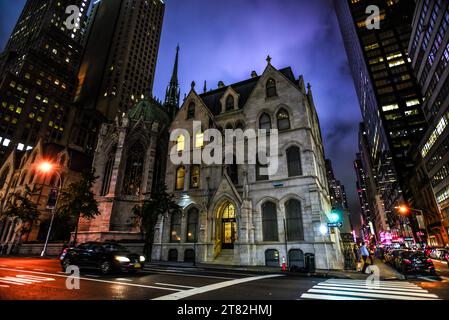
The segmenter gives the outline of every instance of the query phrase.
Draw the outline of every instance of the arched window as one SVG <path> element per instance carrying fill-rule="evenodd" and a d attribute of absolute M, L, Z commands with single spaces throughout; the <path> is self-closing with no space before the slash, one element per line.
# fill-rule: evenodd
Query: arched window
<path fill-rule="evenodd" d="M 176 171 L 176 184 L 175 189 L 178 190 L 183 190 L 184 188 L 185 170 L 185 169 L 182 165 L 180 168 L 179 166 L 177 170 Z"/>
<path fill-rule="evenodd" d="M 226 125 L 225 129 L 228 130 L 233 130 L 233 128 L 232 123 L 231 125 L 230 123 Z"/>
<path fill-rule="evenodd" d="M 296 269 L 303 269 L 305 266 L 304 255 L 302 250 L 298 249 L 290 249 L 288 253 L 288 257 L 289 267 Z"/>
<path fill-rule="evenodd" d="M 183 152 L 185 147 L 185 139 L 184 135 L 179 135 L 177 139 L 177 152 Z"/>
<path fill-rule="evenodd" d="M 234 155 L 232 164 L 228 164 L 226 167 L 226 171 L 231 180 L 234 184 L 234 185 L 238 185 L 239 181 L 238 176 L 238 167 L 236 159 L 236 158 Z"/>
<path fill-rule="evenodd" d="M 195 251 L 192 249 L 186 249 L 184 253 L 184 262 L 194 262 L 195 258 Z"/>
<path fill-rule="evenodd" d="M 141 190 L 142 178 L 142 174 L 144 162 L 144 148 L 140 143 L 136 143 L 132 145 L 128 152 L 123 184 L 122 191 L 122 195 L 139 195 Z"/>
<path fill-rule="evenodd" d="M 199 214 L 199 210 L 196 208 L 192 208 L 188 210 L 187 217 L 187 231 L 186 242 L 197 242 L 198 236 L 198 228 Z"/>
<path fill-rule="evenodd" d="M 195 147 L 198 148 L 202 148 L 204 145 L 204 133 L 202 131 L 198 131 L 195 136 Z"/>
<path fill-rule="evenodd" d="M 244 130 L 244 126 L 245 127 L 243 122 L 242 121 L 238 121 L 237 126 L 236 124 L 236 129 L 239 129 Z"/>
<path fill-rule="evenodd" d="M 292 200 L 287 201 L 285 205 L 286 218 L 287 226 L 287 241 L 295 241 L 304 240 L 303 224 L 302 219 L 302 214 L 301 203 L 294 199 L 290 199 Z"/>
<path fill-rule="evenodd" d="M 276 84 L 275 80 L 271 78 L 267 81 L 266 88 L 266 96 L 269 98 L 277 95 Z"/>
<path fill-rule="evenodd" d="M 258 156 L 256 160 L 256 181 L 264 181 L 269 179 L 267 172 L 268 168 L 268 164 L 261 164 L 261 163 Z"/>
<path fill-rule="evenodd" d="M 101 191 L 101 196 L 105 196 L 108 193 L 113 169 L 113 166 L 115 159 L 116 150 L 116 146 L 114 146 L 109 154 L 104 171 L 103 180 Z"/>
<path fill-rule="evenodd" d="M 177 249 L 170 249 L 168 253 L 168 261 L 173 262 L 177 262 L 178 260 L 178 253 Z"/>
<path fill-rule="evenodd" d="M 28 180 L 28 184 L 29 184 L 33 183 L 35 176 L 35 172 L 33 171 L 30 175 Z"/>
<path fill-rule="evenodd" d="M 6 168 L 2 173 L 0 176 L 0 191 L 3 188 L 6 182 L 6 181 L 8 174 L 9 168 Z"/>
<path fill-rule="evenodd" d="M 191 167 L 190 186 L 191 188 L 195 188 L 193 189 L 199 188 L 200 184 L 200 166 L 198 165 L 192 165 Z"/>
<path fill-rule="evenodd" d="M 300 149 L 296 146 L 292 146 L 286 150 L 288 173 L 289 177 L 302 175 L 302 170 L 300 153 Z"/>
<path fill-rule="evenodd" d="M 195 104 L 194 102 L 190 102 L 190 104 L 188 106 L 187 115 L 187 119 L 194 118 L 195 116 Z"/>
<path fill-rule="evenodd" d="M 57 187 L 59 182 L 58 180 L 58 176 L 55 174 L 51 176 L 50 180 L 49 185 L 53 187 Z"/>
<path fill-rule="evenodd" d="M 268 201 L 262 205 L 262 218 L 263 240 L 266 241 L 278 241 L 278 229 L 276 209 L 276 204 L 272 202 Z"/>
<path fill-rule="evenodd" d="M 277 114 L 277 126 L 279 131 L 286 130 L 290 129 L 290 126 L 289 113 L 283 108 L 279 110 Z"/>
<path fill-rule="evenodd" d="M 273 249 L 269 249 L 265 251 L 265 258 L 266 266 L 275 267 L 279 267 L 279 253 L 277 250 Z"/>
<path fill-rule="evenodd" d="M 225 110 L 228 111 L 230 111 L 234 110 L 234 97 L 232 95 L 228 95 L 227 99 L 226 100 L 226 106 Z"/>
<path fill-rule="evenodd" d="M 266 113 L 263 113 L 259 119 L 259 129 L 271 130 L 271 120 L 270 116 Z"/>
<path fill-rule="evenodd" d="M 171 215 L 171 220 L 170 237 L 170 241 L 173 242 L 180 242 L 181 240 L 181 213 L 177 212 Z"/>

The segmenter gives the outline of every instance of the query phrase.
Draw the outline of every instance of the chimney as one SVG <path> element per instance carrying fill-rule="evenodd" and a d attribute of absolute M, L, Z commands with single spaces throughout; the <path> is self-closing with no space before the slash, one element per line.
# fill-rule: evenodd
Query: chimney
<path fill-rule="evenodd" d="M 256 72 L 257 71 L 252 71 L 251 73 L 251 77 L 254 78 L 258 76 Z"/>

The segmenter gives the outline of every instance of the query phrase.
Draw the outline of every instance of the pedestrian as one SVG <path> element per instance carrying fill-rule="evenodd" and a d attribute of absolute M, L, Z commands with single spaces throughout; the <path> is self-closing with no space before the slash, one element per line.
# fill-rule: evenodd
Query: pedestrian
<path fill-rule="evenodd" d="M 370 255 L 370 254 L 365 244 L 365 242 L 362 242 L 361 249 L 360 247 L 360 252 L 362 257 L 363 263 L 363 267 L 361 272 L 364 273 L 365 273 L 368 265 L 367 260 Z"/>
<path fill-rule="evenodd" d="M 361 266 L 360 259 L 359 249 L 357 245 L 358 244 L 354 244 L 353 246 L 353 250 L 356 261 L 356 270 L 357 272 L 361 270 Z"/>

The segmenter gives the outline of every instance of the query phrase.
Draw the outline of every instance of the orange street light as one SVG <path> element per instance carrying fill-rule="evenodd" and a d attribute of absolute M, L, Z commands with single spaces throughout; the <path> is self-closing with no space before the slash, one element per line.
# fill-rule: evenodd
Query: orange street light
<path fill-rule="evenodd" d="M 403 205 L 402 205 L 398 207 L 394 207 L 402 214 L 408 214 L 410 210 L 407 206 Z"/>
<path fill-rule="evenodd" d="M 38 166 L 38 170 L 43 173 L 46 174 L 50 172 L 54 169 L 54 165 L 50 162 L 46 161 L 42 161 Z"/>

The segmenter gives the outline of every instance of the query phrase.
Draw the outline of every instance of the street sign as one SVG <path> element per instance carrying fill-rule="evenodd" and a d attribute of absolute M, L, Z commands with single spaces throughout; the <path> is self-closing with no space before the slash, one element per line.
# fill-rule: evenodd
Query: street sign
<path fill-rule="evenodd" d="M 326 225 L 330 228 L 340 228 L 344 225 L 343 224 L 342 222 L 337 222 L 333 223 L 329 223 Z"/>

